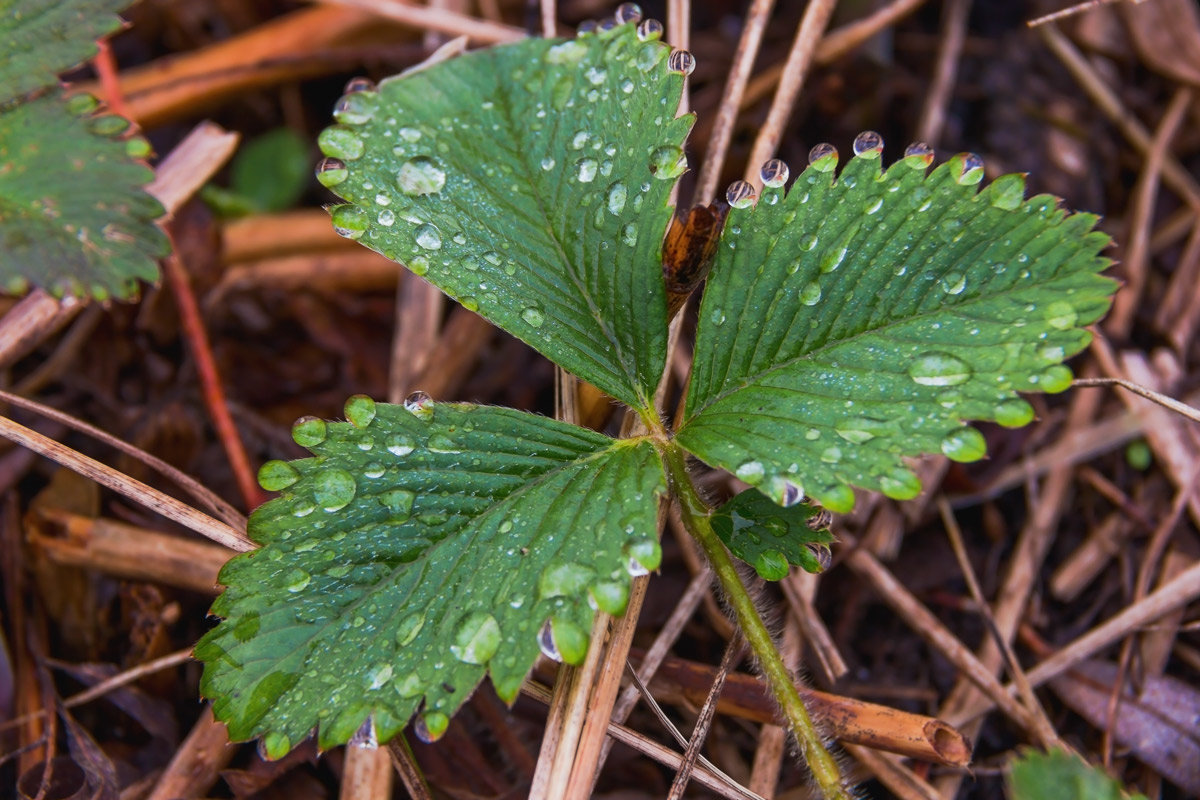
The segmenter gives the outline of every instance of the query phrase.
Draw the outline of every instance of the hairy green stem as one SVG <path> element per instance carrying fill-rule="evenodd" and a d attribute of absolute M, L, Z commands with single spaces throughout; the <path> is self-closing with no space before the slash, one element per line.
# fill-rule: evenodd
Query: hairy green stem
<path fill-rule="evenodd" d="M 711 511 L 698 494 L 687 470 L 685 452 L 671 441 L 660 440 L 659 444 L 674 494 L 680 504 L 683 525 L 703 549 L 726 594 L 743 634 L 758 660 L 773 695 L 788 722 L 791 731 L 816 782 L 828 800 L 851 800 L 851 795 L 843 784 L 838 765 L 824 745 L 820 734 L 813 723 L 795 685 L 794 678 L 784 663 L 774 642 L 743 583 L 729 553 L 711 527 Z"/>

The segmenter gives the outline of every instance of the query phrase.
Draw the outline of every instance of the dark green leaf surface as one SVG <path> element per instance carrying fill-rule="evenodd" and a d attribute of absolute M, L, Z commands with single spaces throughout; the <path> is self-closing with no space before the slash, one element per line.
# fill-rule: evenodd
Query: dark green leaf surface
<path fill-rule="evenodd" d="M 1123 790 L 1120 784 L 1101 770 L 1086 763 L 1077 756 L 1056 750 L 1049 753 L 1030 751 L 1013 763 L 1010 776 L 1010 797 L 1014 800 L 1125 800 L 1130 797 Z M 1137 794 L 1133 800 L 1146 800 L 1143 795 Z"/>
<path fill-rule="evenodd" d="M 56 83 L 58 74 L 93 56 L 96 51 L 96 40 L 119 29 L 123 23 L 115 13 L 130 5 L 133 0 L 0 0 L 0 89 L 0 105 L 14 98 Z"/>
<path fill-rule="evenodd" d="M 154 177 L 149 167 L 127 155 L 128 142 L 119 139 L 129 123 L 117 116 L 92 116 L 90 98 L 77 97 L 65 104 L 56 93 L 0 111 L 0 290 L 22 292 L 31 284 L 61 295 L 128 298 L 138 291 L 138 280 L 155 281 L 158 274 L 156 260 L 168 252 L 167 239 L 153 221 L 164 212 L 160 204 L 141 188 Z"/>
<path fill-rule="evenodd" d="M 1090 335 L 1083 328 L 1106 313 L 1115 283 L 1098 275 L 1109 263 L 1097 255 L 1109 238 L 1092 230 L 1096 216 L 1064 213 L 1050 195 L 1024 200 L 1022 178 L 1006 175 L 978 193 L 983 166 L 956 158 L 926 176 L 927 156 L 911 155 L 881 174 L 878 149 L 852 158 L 835 182 L 836 156 L 822 158 L 800 175 L 789 192 L 767 187 L 756 206 L 731 208 L 701 307 L 694 370 L 678 442 L 708 463 L 728 469 L 780 502 L 797 486 L 832 510 L 847 511 L 853 504 L 851 485 L 879 490 L 895 498 L 913 498 L 921 487 L 900 457 L 940 452 L 958 461 L 971 461 L 984 456 L 984 438 L 964 420 L 993 420 L 1012 427 L 1029 423 L 1034 412 L 1016 391 L 1063 391 L 1072 375 L 1061 362 L 1087 345 Z"/>
<path fill-rule="evenodd" d="M 474 311 L 522 339 L 566 369 L 633 407 L 647 408 L 665 362 L 666 320 L 660 249 L 670 214 L 668 194 L 684 166 L 681 147 L 692 117 L 675 118 L 683 76 L 667 69 L 668 47 L 655 40 L 642 41 L 629 24 L 569 41 L 534 39 L 466 54 L 344 97 L 335 113 L 341 124 L 323 131 L 319 141 L 327 157 L 317 177 L 351 204 L 333 209 L 334 226 L 342 233 L 402 263 Z"/>
<path fill-rule="evenodd" d="M 782 507 L 756 490 L 751 489 L 740 493 L 721 506 L 712 516 L 712 529 L 735 556 L 753 566 L 761 578 L 774 581 L 780 580 L 787 575 L 789 565 L 799 566 L 810 572 L 820 572 L 829 553 L 828 546 L 834 538 L 827 528 L 809 526 L 819 519 L 820 510 L 806 503 L 796 502 L 787 507 Z"/>
<path fill-rule="evenodd" d="M 212 609 L 226 620 L 202 639 L 195 652 L 207 664 L 201 688 L 236 740 L 262 735 L 268 752 L 277 758 L 319 726 L 322 748 L 346 742 L 370 716 L 380 741 L 395 735 L 420 708 L 419 733 L 434 739 L 487 671 L 501 697 L 512 702 L 541 644 L 573 664 L 584 658 L 594 608 L 623 614 L 631 575 L 657 567 L 661 554 L 656 537 L 657 496 L 665 489 L 661 463 L 648 441 L 617 441 L 574 426 L 508 409 L 445 404 L 377 405 L 360 395 L 347 403 L 348 424 L 303 420 L 292 432 L 317 457 L 294 462 L 269 462 L 259 474 L 264 487 L 284 492 L 252 515 L 250 533 L 263 548 L 230 561 L 220 578 L 229 587 Z"/>

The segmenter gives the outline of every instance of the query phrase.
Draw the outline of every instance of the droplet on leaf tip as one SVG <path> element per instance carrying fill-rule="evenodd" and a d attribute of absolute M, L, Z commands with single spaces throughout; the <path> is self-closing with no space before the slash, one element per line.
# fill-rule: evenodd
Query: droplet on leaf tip
<path fill-rule="evenodd" d="M 778 188 L 783 186 L 789 178 L 789 169 L 786 163 L 780 159 L 775 158 L 767 161 L 762 165 L 760 172 L 760 177 L 764 186 L 772 188 Z"/>
<path fill-rule="evenodd" d="M 962 163 L 962 170 L 955 180 L 961 185 L 974 185 L 979 183 L 982 179 L 984 175 L 984 163 L 981 157 L 973 153 L 964 153 L 960 155 Z"/>
<path fill-rule="evenodd" d="M 404 401 L 404 405 L 405 409 L 420 419 L 428 419 L 432 417 L 434 412 L 434 402 L 428 393 L 419 390 L 413 392 L 406 397 Z"/>
<path fill-rule="evenodd" d="M 421 741 L 427 744 L 432 744 L 441 738 L 445 733 L 449 724 L 449 719 L 447 715 L 438 711 L 428 711 L 417 718 L 413 724 L 413 733 Z"/>
<path fill-rule="evenodd" d="M 730 184 L 726 192 L 726 197 L 727 201 L 731 207 L 739 209 L 746 208 L 752 205 L 756 198 L 756 193 L 753 185 L 745 181 L 739 180 Z"/>
<path fill-rule="evenodd" d="M 375 418 L 377 409 L 375 401 L 370 397 L 364 394 L 357 394 L 348 398 L 344 406 L 344 412 L 347 420 L 357 428 L 367 428 Z"/>
<path fill-rule="evenodd" d="M 639 24 L 636 32 L 638 39 L 644 42 L 659 39 L 663 35 L 664 29 L 662 23 L 655 19 L 647 19 Z"/>
<path fill-rule="evenodd" d="M 582 37 L 594 34 L 598 28 L 598 23 L 594 20 L 585 20 L 578 25 L 576 33 L 578 37 Z"/>
<path fill-rule="evenodd" d="M 853 150 L 855 155 L 873 157 L 881 154 L 884 146 L 884 141 L 881 135 L 874 131 L 865 131 L 858 134 L 853 141 Z"/>
<path fill-rule="evenodd" d="M 343 94 L 348 94 L 365 91 L 372 91 L 376 89 L 376 84 L 368 78 L 360 76 L 349 79 L 343 90 Z"/>
<path fill-rule="evenodd" d="M 292 437 L 297 444 L 303 447 L 309 448 L 319 445 L 325 441 L 327 434 L 327 425 L 325 421 L 314 416 L 306 416 L 299 418 L 292 426 Z"/>
<path fill-rule="evenodd" d="M 316 171 L 316 178 L 322 185 L 328 188 L 344 182 L 348 176 L 348 171 L 344 162 L 338 158 L 326 157 L 317 164 Z"/>
<path fill-rule="evenodd" d="M 614 18 L 618 24 L 634 23 L 640 21 L 643 13 L 641 8 L 637 3 L 627 2 L 621 4 L 615 11 Z"/>
<path fill-rule="evenodd" d="M 934 151 L 929 145 L 923 142 L 915 142 L 910 144 L 906 147 L 904 155 L 906 159 L 912 159 L 914 166 L 924 167 L 929 165 L 932 161 L 934 157 Z"/>
<path fill-rule="evenodd" d="M 562 656 L 555 644 L 553 635 L 552 620 L 547 619 L 539 631 L 537 638 L 540 651 L 548 658 L 557 662 L 562 662 Z"/>
<path fill-rule="evenodd" d="M 597 26 L 597 30 L 602 33 L 613 30 L 617 25 L 617 21 L 612 17 L 605 17 L 598 22 Z"/>
<path fill-rule="evenodd" d="M 810 150 L 808 158 L 809 164 L 823 171 L 830 171 L 836 166 L 838 159 L 838 151 L 832 144 L 826 143 L 821 143 L 816 145 Z"/>
<path fill-rule="evenodd" d="M 675 49 L 669 55 L 667 64 L 670 71 L 686 76 L 690 75 L 694 70 L 696 65 L 696 61 L 694 57 L 689 51 L 682 49 Z"/>

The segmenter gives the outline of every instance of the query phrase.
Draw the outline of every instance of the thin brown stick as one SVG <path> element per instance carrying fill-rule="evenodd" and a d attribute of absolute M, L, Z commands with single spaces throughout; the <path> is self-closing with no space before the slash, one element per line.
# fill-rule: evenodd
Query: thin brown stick
<path fill-rule="evenodd" d="M 1127 337 L 1131 331 L 1147 280 L 1150 267 L 1149 247 L 1151 228 L 1162 171 L 1170 146 L 1192 103 L 1194 93 L 1190 87 L 1181 87 L 1174 95 L 1153 137 L 1134 191 L 1128 225 L 1129 237 L 1123 260 L 1125 275 L 1125 284 L 1115 298 L 1112 311 L 1103 325 L 1111 336 L 1122 339 Z"/>
<path fill-rule="evenodd" d="M 432 31 L 457 36 L 466 36 L 480 44 L 492 44 L 516 41 L 527 37 L 527 33 L 522 29 L 459 13 L 448 9 L 379 0 L 318 0 L 324 3 L 360 9 L 404 24 L 422 31 Z"/>
<path fill-rule="evenodd" d="M 177 750 L 148 796 L 146 800 L 176 800 L 180 798 L 188 799 L 204 797 L 239 748 L 231 747 L 226 726 L 215 721 L 211 708 L 207 704 L 189 734 Z"/>
<path fill-rule="evenodd" d="M 916 11 L 927 0 L 894 0 L 866 17 L 844 25 L 830 32 L 821 40 L 815 55 L 815 63 L 820 64 L 827 64 L 843 56 L 906 16 Z"/>
<path fill-rule="evenodd" d="M 956 72 L 966 38 L 967 22 L 971 7 L 971 0 L 949 0 L 943 7 L 942 26 L 937 57 L 933 77 L 920 114 L 916 138 L 935 147 L 940 141 L 948 105 L 954 89 Z"/>
<path fill-rule="evenodd" d="M 1072 385 L 1084 387 L 1116 385 L 1177 413 L 1193 421 L 1200 422 L 1200 409 L 1144 386 L 1122 378 L 1106 377 L 1082 378 L 1074 380 Z"/>
<path fill-rule="evenodd" d="M 733 664 L 739 659 L 743 649 L 741 636 L 737 636 L 728 642 L 720 664 L 701 709 L 686 748 L 683 762 L 677 771 L 668 796 L 668 800 L 681 800 L 688 784 L 701 748 L 710 728 L 717 709 L 717 702 Z"/>
<path fill-rule="evenodd" d="M 836 0 L 811 0 L 807 5 L 787 59 L 774 99 L 747 161 L 745 180 L 757 186 L 761 186 L 760 170 L 763 163 L 773 157 L 810 67 L 819 41 L 828 24 L 836 4 Z"/>
<path fill-rule="evenodd" d="M 732 138 L 734 126 L 749 77 L 760 48 L 764 32 L 775 0 L 755 0 L 746 14 L 746 19 L 725 86 L 724 93 L 709 137 L 704 160 L 700 170 L 693 198 L 693 205 L 706 205 L 713 202 L 717 186 Z"/>
<path fill-rule="evenodd" d="M 419 767 L 408 743 L 403 736 L 396 736 L 387 746 L 394 770 L 412 800 L 433 800 L 432 792 Z"/>

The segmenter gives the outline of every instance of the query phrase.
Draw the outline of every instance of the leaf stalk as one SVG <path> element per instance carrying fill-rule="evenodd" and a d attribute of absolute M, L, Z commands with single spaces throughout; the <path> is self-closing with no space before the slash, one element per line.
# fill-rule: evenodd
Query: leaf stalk
<path fill-rule="evenodd" d="M 843 782 L 838 765 L 826 747 L 799 694 L 792 674 L 783 662 L 778 650 L 738 572 L 730 555 L 711 527 L 711 510 L 700 496 L 686 468 L 686 452 L 672 441 L 658 439 L 658 445 L 674 495 L 679 503 L 684 527 L 703 549 L 724 591 L 744 636 L 759 662 L 770 689 L 783 714 L 815 781 L 829 800 L 851 800 L 851 795 Z"/>

